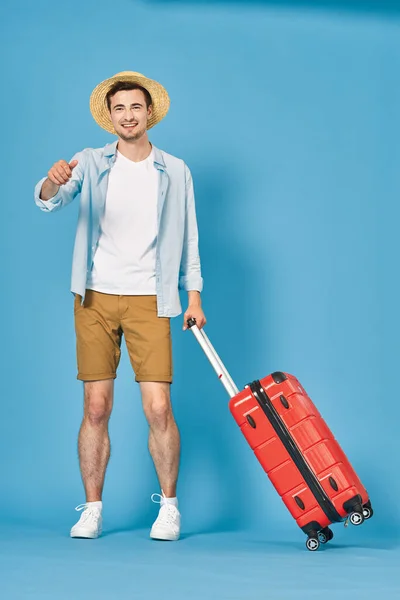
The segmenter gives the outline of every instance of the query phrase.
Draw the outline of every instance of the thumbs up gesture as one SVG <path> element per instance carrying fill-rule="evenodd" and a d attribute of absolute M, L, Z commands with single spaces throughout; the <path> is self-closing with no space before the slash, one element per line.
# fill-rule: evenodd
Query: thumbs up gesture
<path fill-rule="evenodd" d="M 54 164 L 51 168 L 48 173 L 48 179 L 53 183 L 58 186 L 66 184 L 71 178 L 73 169 L 77 166 L 78 162 L 77 160 L 74 160 L 69 163 L 64 160 L 60 160 Z"/>

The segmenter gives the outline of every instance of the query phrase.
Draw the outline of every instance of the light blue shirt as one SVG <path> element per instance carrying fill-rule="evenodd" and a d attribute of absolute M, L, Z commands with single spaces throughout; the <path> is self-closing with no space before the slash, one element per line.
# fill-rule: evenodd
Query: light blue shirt
<path fill-rule="evenodd" d="M 198 232 L 192 176 L 185 162 L 154 147 L 154 165 L 159 174 L 157 209 L 156 283 L 158 317 L 174 317 L 182 313 L 182 309 L 178 289 L 202 291 L 203 283 L 198 246 Z M 82 295 L 82 304 L 85 297 L 86 288 L 100 234 L 100 224 L 105 206 L 109 172 L 115 161 L 118 140 L 99 149 L 88 148 L 74 155 L 73 159 L 78 161 L 70 180 L 62 186 L 54 197 L 46 201 L 40 200 L 40 192 L 46 177 L 40 180 L 35 187 L 35 204 L 45 212 L 52 212 L 60 209 L 69 204 L 80 194 L 80 204 L 73 256 L 71 283 L 71 293 Z"/>

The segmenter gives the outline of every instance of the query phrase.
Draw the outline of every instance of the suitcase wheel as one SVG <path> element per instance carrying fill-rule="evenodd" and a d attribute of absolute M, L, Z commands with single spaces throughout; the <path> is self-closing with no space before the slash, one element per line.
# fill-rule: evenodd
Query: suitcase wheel
<path fill-rule="evenodd" d="M 373 511 L 372 507 L 364 506 L 363 509 L 363 515 L 365 520 L 366 520 L 370 519 L 373 515 Z"/>
<path fill-rule="evenodd" d="M 317 537 L 308 537 L 306 541 L 306 546 L 309 551 L 316 551 L 319 549 L 320 543 Z"/>
<path fill-rule="evenodd" d="M 327 527 L 323 529 L 318 533 L 318 538 L 320 543 L 325 544 L 331 540 L 333 539 L 334 535 L 332 530 L 328 527 Z"/>
<path fill-rule="evenodd" d="M 350 514 L 350 521 L 353 525 L 358 526 L 362 524 L 364 522 L 365 518 L 363 513 L 359 512 L 354 512 Z"/>
<path fill-rule="evenodd" d="M 368 500 L 368 501 L 363 507 L 363 515 L 365 520 L 371 519 L 370 518 L 374 515 L 370 500 Z"/>

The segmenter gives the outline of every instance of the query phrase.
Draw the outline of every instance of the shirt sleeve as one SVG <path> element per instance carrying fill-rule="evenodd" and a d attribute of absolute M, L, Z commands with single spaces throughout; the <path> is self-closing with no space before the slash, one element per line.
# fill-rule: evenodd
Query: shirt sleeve
<path fill-rule="evenodd" d="M 76 196 L 80 193 L 82 185 L 84 172 L 84 152 L 76 153 L 71 160 L 76 160 L 79 162 L 73 170 L 71 179 L 65 184 L 59 187 L 59 189 L 55 196 L 46 201 L 41 199 L 40 195 L 43 184 L 46 181 L 47 177 L 42 178 L 36 185 L 34 191 L 34 200 L 36 205 L 44 212 L 51 212 L 59 210 L 73 201 Z"/>
<path fill-rule="evenodd" d="M 185 164 L 186 201 L 185 226 L 183 248 L 180 269 L 179 288 L 188 291 L 196 291 L 201 292 L 203 288 L 203 280 L 201 272 L 201 265 L 198 244 L 198 229 L 195 205 L 194 189 L 192 176 L 189 169 Z"/>

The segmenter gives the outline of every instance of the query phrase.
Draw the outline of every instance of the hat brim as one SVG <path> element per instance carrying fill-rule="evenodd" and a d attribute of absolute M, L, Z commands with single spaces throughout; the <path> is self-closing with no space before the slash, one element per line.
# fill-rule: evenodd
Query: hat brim
<path fill-rule="evenodd" d="M 97 85 L 93 91 L 90 98 L 90 109 L 93 117 L 100 127 L 113 134 L 117 135 L 112 123 L 106 100 L 107 92 L 118 82 L 124 82 L 135 83 L 146 89 L 150 94 L 152 101 L 152 115 L 148 118 L 147 129 L 151 128 L 162 120 L 166 115 L 169 109 L 170 103 L 170 98 L 165 88 L 159 83 L 139 73 L 127 71 L 119 73 Z"/>

